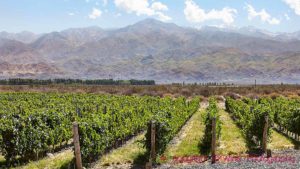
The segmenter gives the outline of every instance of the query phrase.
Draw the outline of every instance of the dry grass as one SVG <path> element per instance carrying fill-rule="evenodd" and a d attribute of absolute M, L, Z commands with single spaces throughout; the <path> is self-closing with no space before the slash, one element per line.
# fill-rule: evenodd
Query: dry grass
<path fill-rule="evenodd" d="M 242 131 L 234 122 L 231 118 L 229 114 L 222 109 L 220 112 L 222 124 L 222 128 L 220 141 L 217 150 L 217 154 L 222 155 L 239 155 L 246 154 L 249 150 L 247 146 L 245 138 L 243 136 Z M 196 113 L 191 119 L 191 123 L 186 124 L 191 126 L 186 128 L 190 129 L 185 132 L 185 136 L 182 139 L 178 145 L 173 145 L 168 147 L 164 155 L 168 158 L 176 156 L 185 156 L 200 155 L 200 150 L 198 145 L 203 135 L 204 126 L 202 122 L 202 117 L 204 113 L 204 109 Z M 268 148 L 275 150 L 281 149 L 292 148 L 294 147 L 293 141 L 273 130 L 272 135 L 272 141 L 268 144 Z"/>
<path fill-rule="evenodd" d="M 33 162 L 29 162 L 29 163 L 23 166 L 18 167 L 15 169 L 58 169 L 69 168 L 69 165 L 71 165 L 71 163 L 74 157 L 73 152 L 72 150 L 66 150 L 56 154 L 52 157 L 45 157 L 45 158 L 38 161 Z"/>
<path fill-rule="evenodd" d="M 105 155 L 96 163 L 95 168 L 102 168 L 105 166 L 115 165 L 126 164 L 132 164 L 141 156 L 143 156 L 146 151 L 142 144 L 139 142 L 144 139 L 144 132 L 136 137 L 130 140 L 123 146 L 114 150 L 113 150 L 109 153 Z M 73 152 L 72 150 L 67 150 L 56 154 L 52 157 L 45 157 L 45 158 L 38 161 L 33 161 L 23 166 L 16 167 L 15 169 L 57 169 L 72 168 L 72 161 L 74 157 Z M 1 157 L 3 156 L 0 156 L 0 163 L 1 161 Z"/>
<path fill-rule="evenodd" d="M 268 144 L 268 148 L 272 150 L 276 149 L 277 150 L 290 148 L 294 148 L 295 145 L 294 145 L 292 140 L 281 134 L 274 130 L 272 130 L 271 142 Z"/>
<path fill-rule="evenodd" d="M 223 110 L 221 110 L 220 113 L 220 119 L 222 122 L 222 129 L 221 133 L 220 144 L 218 148 L 217 149 L 217 154 L 222 155 L 230 155 L 245 154 L 248 150 L 245 139 L 244 138 L 242 134 L 242 132 L 240 128 L 239 129 L 231 118 L 229 114 Z"/>
<path fill-rule="evenodd" d="M 169 158 L 171 157 L 180 156 L 185 156 L 198 155 L 200 154 L 199 143 L 204 134 L 204 126 L 202 121 L 202 117 L 205 113 L 203 109 L 197 111 L 191 118 L 190 122 L 186 125 L 191 125 L 186 127 L 190 130 L 187 130 L 184 134 L 184 136 L 178 145 L 173 145 L 169 147 L 167 147 L 167 149 L 164 155 Z"/>
<path fill-rule="evenodd" d="M 0 92 L 45 92 L 76 93 L 85 93 L 108 94 L 131 95 L 143 95 L 158 96 L 171 95 L 176 97 L 179 96 L 186 96 L 188 97 L 196 95 L 201 95 L 207 97 L 214 95 L 227 95 L 231 93 L 236 93 L 244 96 L 249 95 L 270 96 L 277 96 L 281 95 L 288 96 L 295 96 L 300 94 L 300 85 L 260 85 L 256 86 L 256 88 L 252 85 L 228 86 L 212 86 L 190 85 L 165 85 L 143 86 L 133 86 L 123 85 L 119 86 L 107 85 L 103 86 L 99 85 L 98 86 L 88 85 L 30 85 L 10 86 L 6 86 L 2 85 L 0 88 Z"/>
<path fill-rule="evenodd" d="M 4 156 L 0 155 L 0 165 L 5 163 L 5 160 Z"/>
<path fill-rule="evenodd" d="M 105 155 L 99 160 L 95 166 L 95 168 L 101 168 L 102 166 L 106 166 L 124 164 L 128 163 L 132 164 L 141 156 L 143 156 L 146 151 L 146 150 L 140 142 L 140 141 L 144 139 L 144 137 L 145 133 L 143 133 L 130 140 L 123 146 L 114 150 L 113 150 L 109 153 Z"/>
<path fill-rule="evenodd" d="M 242 137 L 242 132 L 234 123 L 230 117 L 229 114 L 222 110 L 221 115 L 221 119 L 223 123 L 222 127 L 221 138 L 221 144 L 219 148 L 218 149 L 218 154 L 224 155 L 237 154 L 243 154 L 247 152 L 248 150 L 246 143 L 243 136 Z M 292 140 L 288 138 L 274 130 L 272 130 L 271 142 L 269 143 L 268 144 L 268 149 L 274 150 L 278 150 L 290 148 L 294 148 L 295 146 Z"/>

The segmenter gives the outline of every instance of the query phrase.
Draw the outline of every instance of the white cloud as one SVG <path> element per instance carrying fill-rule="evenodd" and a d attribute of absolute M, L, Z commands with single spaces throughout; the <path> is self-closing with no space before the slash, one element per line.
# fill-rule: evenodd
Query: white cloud
<path fill-rule="evenodd" d="M 157 15 L 159 20 L 164 21 L 164 22 L 172 20 L 172 18 L 168 16 L 163 14 L 164 13 L 158 12 L 156 12 L 156 16 Z"/>
<path fill-rule="evenodd" d="M 70 16 L 74 16 L 76 14 L 72 12 L 69 12 L 68 15 Z"/>
<path fill-rule="evenodd" d="M 281 23 L 281 21 L 280 20 L 276 18 L 271 18 L 273 19 L 268 20 L 268 23 L 272 25 L 277 25 Z"/>
<path fill-rule="evenodd" d="M 294 12 L 298 15 L 300 15 L 300 0 L 283 0 L 290 8 L 294 10 Z"/>
<path fill-rule="evenodd" d="M 164 4 L 160 2 L 154 2 L 151 4 L 147 1 L 149 0 L 114 0 L 115 5 L 120 9 L 125 11 L 128 13 L 134 13 L 138 16 L 143 15 L 152 16 L 156 16 L 159 20 L 164 21 L 172 20 L 170 19 L 172 18 L 168 16 L 161 12 L 159 11 L 163 11 L 168 10 L 168 7 Z"/>
<path fill-rule="evenodd" d="M 102 15 L 102 11 L 98 10 L 100 9 L 93 8 L 93 11 L 90 13 L 89 18 L 91 19 L 95 19 L 101 16 Z"/>
<path fill-rule="evenodd" d="M 289 22 L 290 18 L 288 14 L 284 14 L 284 15 L 287 21 L 288 20 Z"/>
<path fill-rule="evenodd" d="M 142 15 L 146 15 L 150 16 L 154 15 L 155 11 L 150 8 L 149 9 L 149 5 L 148 0 L 115 0 L 115 5 L 119 8 L 124 10 L 128 13 L 137 13 L 135 14 L 139 16 Z"/>
<path fill-rule="evenodd" d="M 245 8 L 246 8 L 248 12 L 248 20 L 251 20 L 257 17 L 259 17 L 261 21 L 266 22 L 273 25 L 277 25 L 280 24 L 280 20 L 276 18 L 271 16 L 265 9 L 263 9 L 260 11 L 259 12 L 255 10 L 253 6 L 249 4 L 248 5 L 247 3 Z"/>
<path fill-rule="evenodd" d="M 185 2 L 185 6 L 184 13 L 187 20 L 191 22 L 197 23 L 204 22 L 210 20 L 220 20 L 224 22 L 226 24 L 230 24 L 234 22 L 234 18 L 236 13 L 237 15 L 237 10 L 233 8 L 225 7 L 221 10 L 217 10 L 213 9 L 207 12 L 203 9 L 198 6 L 193 0 L 186 0 Z"/>
<path fill-rule="evenodd" d="M 168 9 L 168 7 L 164 4 L 163 4 L 160 2 L 155 2 L 153 3 L 152 3 L 151 7 L 153 10 L 162 11 L 167 11 Z"/>

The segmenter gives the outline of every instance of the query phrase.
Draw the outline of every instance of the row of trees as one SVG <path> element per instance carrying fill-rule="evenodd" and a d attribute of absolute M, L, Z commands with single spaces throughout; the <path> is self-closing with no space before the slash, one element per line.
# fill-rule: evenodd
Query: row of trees
<path fill-rule="evenodd" d="M 194 82 L 196 83 L 189 83 L 184 82 L 180 83 L 172 83 L 172 85 L 181 85 L 183 86 L 188 85 L 192 85 L 207 86 L 232 86 L 236 85 L 233 83 L 229 83 L 221 82 L 217 83 L 219 82 L 206 82 L 200 83 Z"/>
<path fill-rule="evenodd" d="M 4 79 L 0 80 L 0 85 L 40 85 L 59 84 L 76 84 L 95 85 L 155 85 L 155 81 L 153 80 L 137 80 L 133 79 L 129 80 L 124 80 L 104 79 L 89 80 L 73 79 L 49 79 L 45 80 L 37 79 L 26 79 L 17 78 L 13 79 Z"/>

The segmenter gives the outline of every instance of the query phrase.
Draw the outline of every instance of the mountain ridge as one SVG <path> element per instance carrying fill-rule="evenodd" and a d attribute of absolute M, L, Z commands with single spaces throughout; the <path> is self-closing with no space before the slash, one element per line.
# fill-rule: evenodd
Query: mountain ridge
<path fill-rule="evenodd" d="M 233 30 L 215 29 L 210 28 L 200 29 L 185 28 L 172 23 L 164 23 L 150 18 L 123 28 L 106 30 L 99 27 L 73 28 L 58 32 L 41 34 L 34 40 L 18 41 L 16 36 L 0 36 L 0 78 L 14 78 L 18 77 L 27 78 L 71 78 L 94 79 L 100 78 L 129 79 L 153 79 L 159 83 L 182 82 L 205 82 L 209 81 L 249 83 L 256 79 L 264 83 L 298 83 L 300 79 L 300 41 L 297 32 L 288 34 L 273 34 L 253 28 Z"/>

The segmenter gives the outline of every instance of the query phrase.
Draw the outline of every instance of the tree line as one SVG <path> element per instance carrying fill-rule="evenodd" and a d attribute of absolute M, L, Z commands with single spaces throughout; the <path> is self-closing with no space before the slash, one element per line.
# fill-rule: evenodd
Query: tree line
<path fill-rule="evenodd" d="M 94 85 L 155 85 L 155 81 L 153 80 L 138 80 L 134 79 L 128 80 L 124 80 L 104 79 L 87 80 L 75 79 L 48 79 L 44 80 L 40 79 L 28 79 L 15 78 L 11 79 L 1 79 L 0 81 L 0 85 L 41 85 L 60 84 L 75 84 Z"/>

